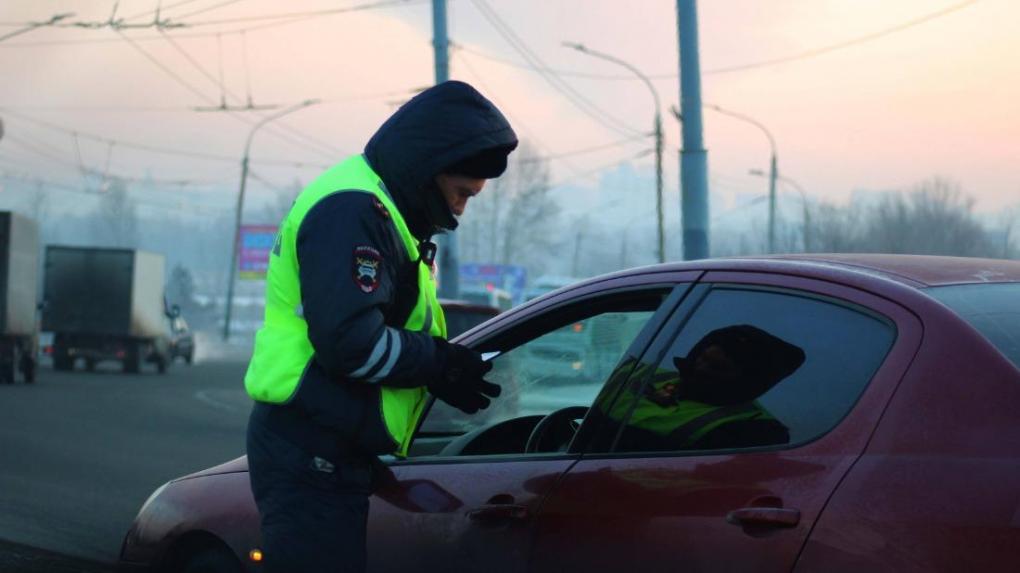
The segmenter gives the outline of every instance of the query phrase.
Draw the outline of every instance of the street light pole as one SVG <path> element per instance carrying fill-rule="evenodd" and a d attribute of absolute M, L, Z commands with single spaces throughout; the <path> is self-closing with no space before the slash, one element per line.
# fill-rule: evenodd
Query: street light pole
<path fill-rule="evenodd" d="M 771 153 L 769 179 L 769 204 L 768 237 L 767 249 L 770 254 L 775 252 L 776 194 L 775 188 L 778 175 L 777 164 L 777 153 L 775 140 L 767 128 L 755 119 L 740 113 L 730 111 L 713 104 L 704 104 L 704 106 L 717 112 L 750 123 L 764 132 L 769 141 Z"/>
<path fill-rule="evenodd" d="M 233 235 L 232 253 L 230 263 L 227 296 L 226 294 L 223 339 L 225 342 L 229 337 L 236 268 L 238 264 L 239 237 L 244 199 L 249 168 L 249 154 L 253 139 L 259 129 L 270 122 L 289 114 L 320 102 L 315 99 L 310 99 L 265 117 L 253 126 L 247 138 L 241 165 L 241 179 L 235 215 L 235 225 Z"/>
<path fill-rule="evenodd" d="M 806 192 L 801 185 L 794 180 L 784 176 L 776 174 L 775 179 L 789 184 L 800 194 L 802 202 L 803 215 L 803 228 L 802 232 L 804 247 L 804 252 L 809 252 L 811 244 L 810 237 L 810 214 Z M 759 169 L 751 169 L 749 174 L 759 176 L 766 176 L 765 172 Z"/>
<path fill-rule="evenodd" d="M 657 91 L 649 78 L 632 65 L 613 56 L 590 49 L 579 43 L 564 42 L 563 45 L 588 55 L 615 63 L 624 67 L 633 73 L 645 83 L 652 95 L 655 107 L 654 126 L 656 165 L 656 197 L 657 219 L 657 239 L 658 259 L 660 263 L 665 262 L 664 243 L 663 183 L 662 164 L 663 140 L 660 99 Z"/>

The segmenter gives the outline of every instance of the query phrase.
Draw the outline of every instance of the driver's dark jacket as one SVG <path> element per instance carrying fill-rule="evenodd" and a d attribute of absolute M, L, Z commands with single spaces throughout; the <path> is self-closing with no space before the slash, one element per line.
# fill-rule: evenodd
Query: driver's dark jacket
<path fill-rule="evenodd" d="M 307 452 L 328 459 L 393 452 L 393 442 L 379 417 L 379 385 L 406 387 L 420 386 L 439 373 L 435 345 L 429 334 L 401 329 L 417 300 L 416 261 L 411 261 L 385 209 L 369 193 L 338 193 L 322 199 L 304 217 L 296 240 L 303 314 L 315 353 L 292 400 L 285 405 L 256 404 L 252 420 L 261 422 Z M 473 88 L 458 82 L 447 82 L 411 100 L 389 119 L 369 141 L 364 154 L 416 238 L 426 242 L 434 233 L 457 224 L 441 196 L 432 186 L 432 178 L 446 167 L 489 148 L 516 146 L 516 135 L 502 114 Z M 378 285 L 368 294 L 356 283 L 354 252 L 360 245 L 374 249 L 380 254 Z M 366 376 L 352 376 L 372 359 L 373 350 L 384 346 L 387 353 L 394 351 L 393 337 L 399 337 L 399 356 L 381 378 L 376 367 Z"/>

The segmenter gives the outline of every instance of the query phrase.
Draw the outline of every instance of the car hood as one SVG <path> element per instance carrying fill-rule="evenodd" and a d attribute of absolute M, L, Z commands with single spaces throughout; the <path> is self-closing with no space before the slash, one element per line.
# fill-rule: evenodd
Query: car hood
<path fill-rule="evenodd" d="M 219 465 L 177 478 L 171 481 L 178 481 L 223 474 L 248 472 L 248 463 L 247 456 L 242 456 Z"/>

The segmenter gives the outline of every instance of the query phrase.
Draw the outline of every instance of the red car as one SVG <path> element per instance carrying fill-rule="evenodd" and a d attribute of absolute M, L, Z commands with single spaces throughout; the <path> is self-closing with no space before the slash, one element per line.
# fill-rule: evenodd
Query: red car
<path fill-rule="evenodd" d="M 809 255 L 691 262 L 642 268 L 593 279 L 555 292 L 503 314 L 464 334 L 458 341 L 495 356 L 492 380 L 512 389 L 482 417 L 465 416 L 434 404 L 421 423 L 409 458 L 386 460 L 389 469 L 371 503 L 368 550 L 370 571 L 961 571 L 1006 571 L 1020 566 L 1020 262 L 955 258 L 872 255 Z M 123 566 L 169 571 L 259 571 L 259 530 L 243 457 L 164 485 L 146 502 L 123 542 Z M 535 368 L 560 360 L 556 369 Z"/>

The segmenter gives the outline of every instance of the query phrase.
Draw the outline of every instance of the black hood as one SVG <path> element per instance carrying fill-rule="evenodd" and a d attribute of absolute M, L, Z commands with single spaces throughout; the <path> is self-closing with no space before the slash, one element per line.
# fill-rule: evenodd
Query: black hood
<path fill-rule="evenodd" d="M 517 146 L 517 136 L 503 114 L 488 100 L 467 83 L 448 81 L 423 91 L 406 103 L 383 124 L 366 145 L 365 155 L 370 165 L 382 179 L 415 236 L 422 240 L 443 229 L 454 230 L 458 223 L 434 185 L 434 177 L 448 168 L 482 152 L 495 149 L 505 149 L 507 154 Z"/>

